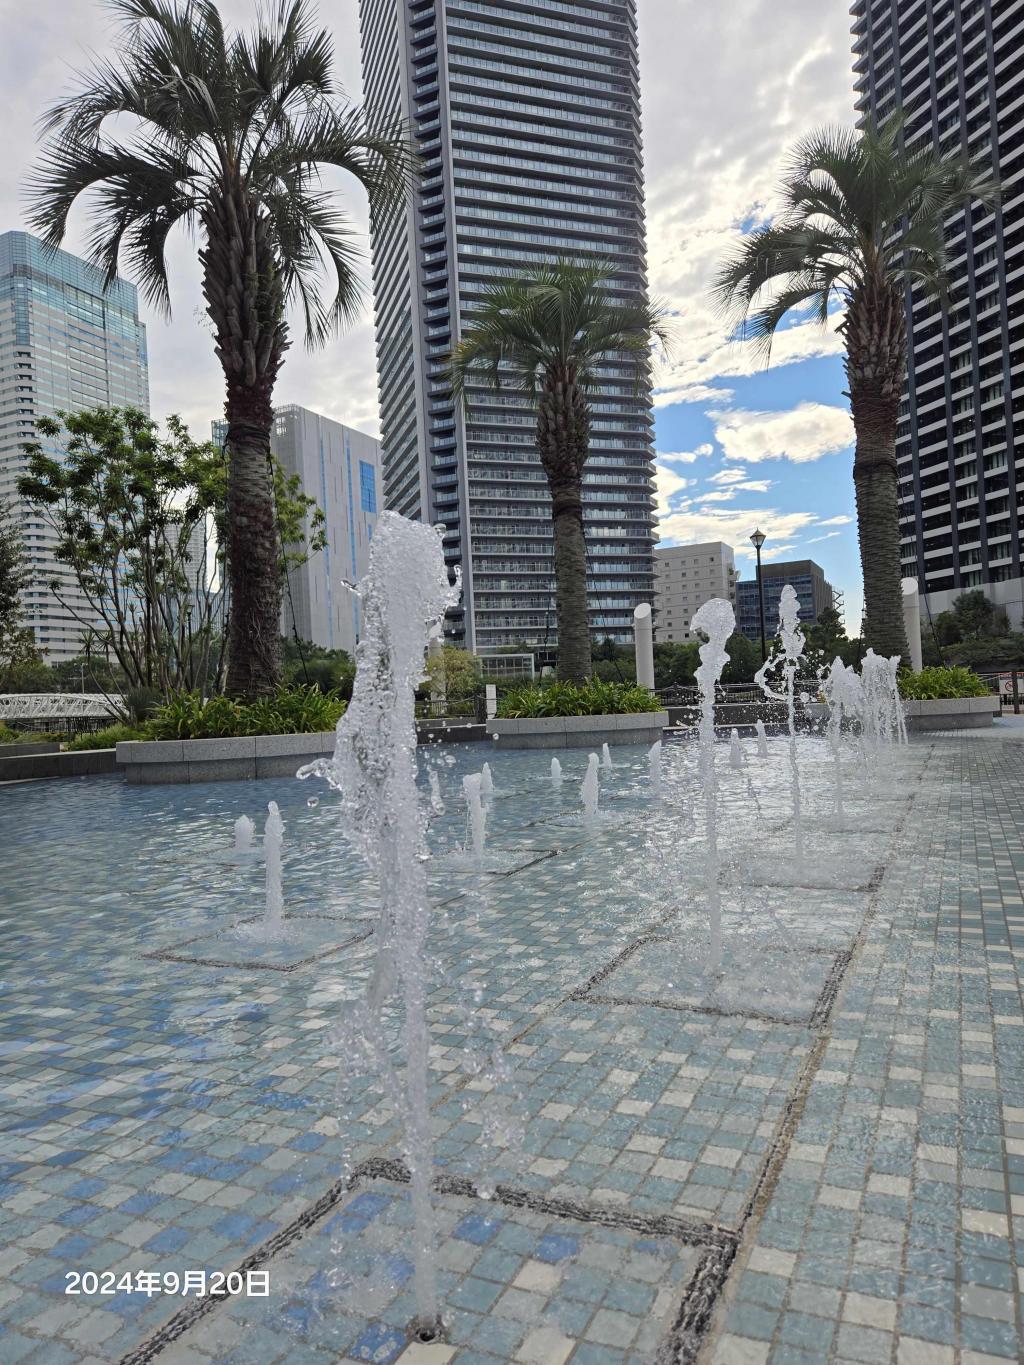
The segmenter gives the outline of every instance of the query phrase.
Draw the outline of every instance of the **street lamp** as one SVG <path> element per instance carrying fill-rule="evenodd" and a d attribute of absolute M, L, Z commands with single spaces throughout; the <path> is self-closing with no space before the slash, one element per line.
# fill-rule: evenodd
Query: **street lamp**
<path fill-rule="evenodd" d="M 761 549 L 767 537 L 758 528 L 750 535 L 750 541 L 754 545 L 756 553 L 761 647 L 762 664 L 766 661 L 767 656 L 763 586 L 761 563 Z"/>

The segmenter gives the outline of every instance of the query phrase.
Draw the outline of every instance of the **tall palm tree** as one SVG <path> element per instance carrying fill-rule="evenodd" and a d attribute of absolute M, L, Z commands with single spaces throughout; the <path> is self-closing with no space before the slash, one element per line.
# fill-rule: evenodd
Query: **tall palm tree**
<path fill-rule="evenodd" d="M 640 384 L 646 376 L 651 338 L 666 340 L 662 312 L 645 301 L 624 304 L 614 301 L 607 281 L 615 267 L 605 262 L 558 261 L 526 277 L 505 280 L 493 285 L 450 356 L 453 391 L 468 403 L 468 389 L 476 383 L 496 388 L 506 385 L 536 401 L 537 448 L 552 497 L 559 678 L 583 682 L 591 675 L 591 641 L 588 613 L 582 497 L 583 472 L 589 453 L 591 418 L 590 398 L 598 381 L 597 365 L 613 352 L 634 359 Z"/>
<path fill-rule="evenodd" d="M 781 186 L 782 211 L 770 225 L 754 231 L 720 270 L 714 288 L 724 311 L 767 349 L 783 318 L 793 310 L 810 310 L 824 326 L 835 303 L 846 305 L 841 329 L 846 349 L 845 365 L 855 436 L 854 477 L 864 589 L 866 641 L 880 655 L 909 657 L 902 610 L 896 433 L 907 360 L 907 295 L 932 298 L 947 308 L 949 291 L 944 225 L 949 216 L 974 200 L 991 205 L 997 196 L 994 176 L 962 159 L 942 159 L 929 147 L 909 152 L 902 144 L 902 114 L 877 127 L 816 131 L 796 145 Z"/>
<path fill-rule="evenodd" d="M 83 192 L 93 190 L 90 257 L 113 281 L 121 259 L 150 302 L 167 315 L 170 299 L 164 249 L 171 229 L 180 224 L 199 237 L 205 301 L 226 383 L 229 466 L 227 570 L 231 601 L 228 691 L 248 698 L 271 690 L 279 680 L 281 584 L 270 448 L 274 385 L 289 341 L 285 310 L 295 300 L 303 311 L 307 345 L 322 346 L 338 325 L 354 316 L 361 292 L 356 270 L 359 254 L 348 218 L 320 181 L 322 167 L 346 170 L 363 185 L 374 213 L 387 213 L 403 197 L 413 161 L 399 125 L 384 126 L 340 103 L 332 72 L 334 46 L 303 0 L 278 0 L 259 13 L 251 32 L 229 32 L 213 0 L 110 0 L 125 29 L 111 57 L 98 61 L 77 92 L 55 104 L 42 121 L 47 144 L 32 182 L 33 224 L 52 247 L 63 241 L 71 207 Z"/>

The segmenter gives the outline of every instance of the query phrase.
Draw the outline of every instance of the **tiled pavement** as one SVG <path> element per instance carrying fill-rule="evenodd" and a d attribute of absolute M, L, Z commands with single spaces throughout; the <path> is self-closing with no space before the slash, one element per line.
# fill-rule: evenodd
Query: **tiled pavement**
<path fill-rule="evenodd" d="M 783 753 L 736 773 L 722 766 L 727 976 L 709 995 L 698 968 L 706 952 L 692 747 L 672 748 L 664 806 L 653 810 L 643 791 L 643 755 L 626 755 L 602 786 L 612 820 L 590 831 L 579 824 L 575 781 L 552 792 L 540 761 L 516 754 L 496 759 L 492 842 L 519 851 L 499 876 L 478 877 L 444 856 L 432 865 L 438 911 L 430 1011 L 446 1344 L 410 1345 L 409 1212 L 392 1115 L 364 1077 L 337 1095 L 330 1026 L 367 979 L 372 888 L 341 849 L 328 796 L 312 811 L 297 783 L 131 791 L 105 782 L 10 788 L 0 798 L 0 838 L 25 850 L 6 923 L 0 1090 L 8 1122 L 3 1144 L 0 1361 L 58 1362 L 485 1361 L 564 1362 L 781 1361 L 987 1362 L 1017 1358 L 1020 1325 L 1017 1259 L 1024 1222 L 1024 1022 L 1013 953 L 1023 931 L 1021 746 L 942 737 L 903 750 L 865 801 L 851 781 L 850 823 L 877 830 L 901 824 L 894 849 L 883 834 L 831 837 L 828 771 L 819 744 L 804 743 L 812 867 L 828 861 L 844 890 L 784 888 L 747 888 L 751 828 L 770 832 L 776 880 L 789 838 Z M 295 940 L 272 950 L 240 940 L 230 923 L 258 913 L 260 872 L 214 861 L 234 815 L 272 797 L 281 801 L 290 833 L 286 877 Z M 241 1265 L 270 1271 L 270 1297 L 217 1300 L 142 1294 L 66 1297 L 64 1272 L 230 1270 Z M 435 847 L 460 841 L 464 816 L 454 800 L 431 827 Z M 438 765 L 449 798 L 479 750 Z M 60 860 L 38 830 L 60 836 Z"/>

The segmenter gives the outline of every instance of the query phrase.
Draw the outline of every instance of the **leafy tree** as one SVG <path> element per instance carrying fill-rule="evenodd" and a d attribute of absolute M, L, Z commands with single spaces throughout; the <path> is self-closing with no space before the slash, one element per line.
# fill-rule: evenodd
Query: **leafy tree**
<path fill-rule="evenodd" d="M 427 686 L 430 693 L 444 698 L 450 702 L 464 701 L 479 694 L 482 683 L 481 660 L 472 653 L 450 645 L 443 645 L 438 654 L 428 654 L 425 671 Z"/>
<path fill-rule="evenodd" d="M 170 230 L 180 225 L 199 239 L 204 295 L 226 384 L 229 468 L 225 548 L 231 597 L 228 691 L 248 698 L 273 692 L 279 680 L 281 583 L 270 444 L 274 387 L 289 342 L 286 307 L 296 300 L 303 311 L 307 345 L 319 346 L 355 311 L 360 292 L 355 267 L 358 252 L 348 219 L 321 183 L 323 167 L 353 174 L 367 192 L 373 214 L 383 215 L 403 199 L 413 159 L 399 124 L 377 125 L 360 111 L 341 107 L 336 95 L 331 37 L 317 26 L 307 0 L 282 0 L 260 12 L 251 32 L 230 32 L 214 0 L 111 0 L 110 8 L 125 24 L 118 46 L 86 78 L 81 89 L 52 106 L 43 125 L 50 138 L 35 177 L 33 223 L 50 246 L 63 241 L 71 207 L 82 192 L 96 189 L 90 258 L 113 280 L 123 259 L 152 305 L 169 310 L 165 249 Z M 324 267 L 333 279 L 331 294 L 324 294 Z"/>
<path fill-rule="evenodd" d="M 823 609 L 816 622 L 806 629 L 805 656 L 819 669 L 829 667 L 837 656 L 845 661 L 844 650 L 848 650 L 850 643 L 841 616 L 835 607 Z"/>
<path fill-rule="evenodd" d="M 902 611 L 896 436 L 907 354 L 906 291 L 948 305 L 949 287 L 944 229 L 948 217 L 975 201 L 991 206 L 997 194 L 993 175 L 961 159 L 942 159 L 926 144 L 911 152 L 903 146 L 903 116 L 896 115 L 880 127 L 815 131 L 796 146 L 781 187 L 782 212 L 772 224 L 756 229 L 719 272 L 715 290 L 722 307 L 767 351 L 783 319 L 794 310 L 810 310 L 824 326 L 836 301 L 846 306 L 841 329 L 846 349 L 845 365 L 856 442 L 853 469 L 865 597 L 866 641 L 878 654 L 909 656 Z"/>
<path fill-rule="evenodd" d="M 282 643 L 285 682 L 292 686 L 303 684 L 318 686 L 323 693 L 337 691 L 343 698 L 350 699 L 355 673 L 355 665 L 350 655 L 344 650 L 331 650 L 308 641 L 298 641 L 293 638 L 283 638 Z"/>
<path fill-rule="evenodd" d="M 659 690 L 671 687 L 693 687 L 695 683 L 695 671 L 699 664 L 699 642 L 655 642 L 654 649 L 655 687 Z"/>
<path fill-rule="evenodd" d="M 959 594 L 952 604 L 952 612 L 961 640 L 970 640 L 995 634 L 994 628 L 996 612 L 994 605 L 981 589 L 976 589 Z"/>
<path fill-rule="evenodd" d="M 761 666 L 760 644 L 752 641 L 739 632 L 735 632 L 729 638 L 726 644 L 726 651 L 729 655 L 729 661 L 723 670 L 722 679 L 723 684 L 735 684 L 752 683 L 756 673 Z"/>
<path fill-rule="evenodd" d="M 147 688 L 164 694 L 181 689 L 219 690 L 222 680 L 222 646 L 232 598 L 220 586 L 223 531 L 227 514 L 227 474 L 219 448 L 194 442 L 178 418 L 170 417 L 162 437 L 155 422 L 135 409 L 99 409 L 38 420 L 37 430 L 60 455 L 50 454 L 39 441 L 26 446 L 29 473 L 19 480 L 19 493 L 37 506 L 56 534 L 55 557 L 69 568 L 85 602 L 65 594 L 58 579 L 50 589 L 81 624 L 90 676 L 100 689 Z M 322 545 L 322 512 L 298 489 L 298 480 L 276 469 L 278 538 L 277 576 L 304 559 L 307 533 L 314 549 Z M 98 661 L 115 668 L 102 677 Z"/>
<path fill-rule="evenodd" d="M 952 610 L 947 610 L 937 614 L 932 621 L 932 632 L 939 647 L 955 643 L 961 639 L 961 624 Z"/>
<path fill-rule="evenodd" d="M 29 566 L 24 554 L 20 530 L 8 503 L 0 501 L 0 690 L 28 690 L 8 687 L 11 676 L 18 671 L 43 665 L 42 657 L 36 645 L 31 630 L 23 625 L 22 593 L 28 585 L 31 577 Z"/>
<path fill-rule="evenodd" d="M 452 389 L 468 403 L 471 386 L 510 387 L 535 402 L 537 448 L 552 498 L 559 679 L 582 682 L 592 674 L 591 641 L 588 612 L 582 494 L 584 467 L 590 452 L 591 398 L 599 382 L 598 365 L 612 353 L 634 358 L 640 382 L 645 382 L 651 338 L 666 339 L 662 314 L 645 301 L 618 303 L 607 283 L 615 268 L 606 262 L 582 263 L 559 261 L 526 277 L 502 281 L 490 287 L 451 355 Z"/>

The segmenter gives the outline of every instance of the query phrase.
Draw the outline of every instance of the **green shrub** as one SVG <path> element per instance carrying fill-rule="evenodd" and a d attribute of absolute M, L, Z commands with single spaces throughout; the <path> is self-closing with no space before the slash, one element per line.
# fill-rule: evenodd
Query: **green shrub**
<path fill-rule="evenodd" d="M 535 718 L 553 716 L 573 716 L 634 713 L 659 710 L 659 703 L 655 695 L 646 688 L 594 678 L 582 685 L 565 682 L 556 682 L 544 688 L 532 685 L 511 690 L 500 700 L 497 713 L 501 718 Z"/>
<path fill-rule="evenodd" d="M 927 667 L 916 673 L 905 673 L 900 675 L 899 683 L 901 695 L 908 700 L 952 699 L 990 695 L 990 689 L 979 676 L 969 669 L 960 667 Z"/>
<path fill-rule="evenodd" d="M 4 724 L 0 722 L 0 744 L 17 743 L 23 738 L 19 733 L 11 729 Z"/>
<path fill-rule="evenodd" d="M 144 739 L 148 736 L 143 730 L 127 725 L 121 724 L 110 726 L 94 732 L 84 732 L 76 736 L 67 746 L 69 751 L 97 750 L 113 748 L 119 742 Z"/>
<path fill-rule="evenodd" d="M 249 728 L 246 733 L 255 734 L 314 733 L 332 730 L 346 708 L 346 703 L 336 693 L 324 693 L 316 685 L 307 687 L 280 688 L 273 697 L 260 699 L 243 708 Z"/>
<path fill-rule="evenodd" d="M 155 709 L 146 729 L 153 739 L 199 739 L 274 734 L 309 733 L 332 730 L 347 704 L 335 693 L 322 693 L 318 687 L 281 687 L 273 696 L 250 703 L 235 702 L 226 697 L 217 696 L 204 701 L 198 693 L 182 693 L 170 698 L 166 704 Z"/>

